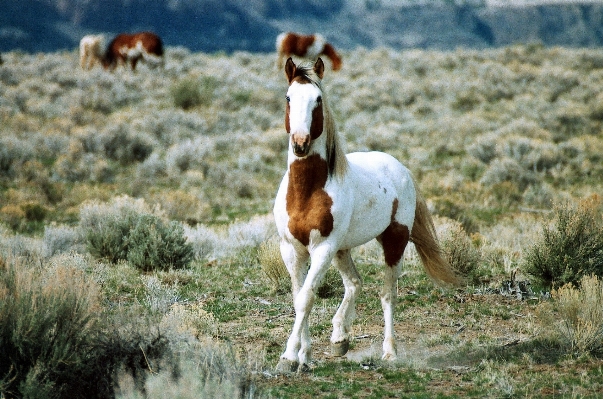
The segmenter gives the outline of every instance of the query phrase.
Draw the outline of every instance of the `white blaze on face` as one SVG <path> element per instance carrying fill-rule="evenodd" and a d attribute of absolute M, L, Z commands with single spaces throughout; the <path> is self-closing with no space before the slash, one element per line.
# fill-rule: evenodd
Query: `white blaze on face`
<path fill-rule="evenodd" d="M 308 154 L 311 141 L 311 131 L 313 112 L 316 108 L 320 106 L 321 96 L 321 92 L 315 85 L 307 83 L 292 82 L 287 93 L 288 103 L 287 115 L 289 131 L 291 135 L 291 142 L 294 152 L 297 156 L 304 156 Z"/>
<path fill-rule="evenodd" d="M 318 105 L 318 100 L 321 95 L 320 90 L 312 84 L 301 84 L 297 82 L 293 82 L 290 86 L 286 96 L 289 98 L 289 120 L 290 132 L 293 134 L 297 133 L 302 134 L 309 134 L 312 120 L 312 112 Z"/>

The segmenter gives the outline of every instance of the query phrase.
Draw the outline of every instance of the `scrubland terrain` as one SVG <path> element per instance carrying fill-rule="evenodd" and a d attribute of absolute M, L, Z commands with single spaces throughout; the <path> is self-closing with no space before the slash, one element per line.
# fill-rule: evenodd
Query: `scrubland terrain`
<path fill-rule="evenodd" d="M 359 49 L 345 53 L 342 71 L 327 71 L 323 85 L 348 151 L 380 150 L 392 154 L 411 169 L 431 210 L 446 254 L 467 281 L 458 289 L 437 288 L 425 275 L 411 247 L 398 285 L 398 305 L 395 315 L 400 359 L 391 365 L 379 359 L 383 323 L 378 296 L 382 258 L 377 244 L 369 243 L 353 251 L 363 282 L 350 352 L 344 359 L 329 356 L 330 320 L 342 296 L 342 286 L 334 272 L 328 274 L 310 319 L 315 356 L 311 371 L 297 375 L 276 375 L 273 371 L 291 327 L 293 312 L 285 268 L 280 262 L 271 212 L 273 198 L 286 166 L 287 137 L 283 127 L 286 84 L 283 72 L 275 69 L 275 54 L 205 54 L 174 47 L 167 49 L 165 69 L 80 70 L 76 51 L 43 54 L 5 53 L 0 68 L 0 360 L 0 397 L 299 397 L 596 397 L 603 389 L 601 282 L 579 274 L 603 275 L 602 219 L 603 167 L 603 54 L 600 50 L 553 48 L 531 45 L 479 51 L 404 51 Z M 563 254 L 555 259 L 551 246 Z"/>

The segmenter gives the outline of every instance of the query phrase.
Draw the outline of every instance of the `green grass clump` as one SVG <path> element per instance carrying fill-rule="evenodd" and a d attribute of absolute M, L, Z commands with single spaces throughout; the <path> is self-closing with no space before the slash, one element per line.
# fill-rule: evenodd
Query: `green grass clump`
<path fill-rule="evenodd" d="M 217 83 L 215 79 L 211 77 L 206 77 L 201 80 L 200 81 L 191 77 L 188 77 L 174 84 L 171 89 L 171 93 L 173 100 L 175 106 L 187 110 L 202 105 L 209 105 L 212 100 L 214 90 L 217 85 Z"/>
<path fill-rule="evenodd" d="M 551 227 L 545 227 L 543 231 L 542 240 L 534 245 L 526 255 L 526 271 L 544 286 L 557 287 L 570 283 L 578 285 L 583 276 L 592 274 L 600 277 L 603 276 L 603 221 L 601 209 L 601 197 L 594 195 L 580 202 L 578 206 L 568 204 L 556 207 L 554 213 L 554 219 Z"/>
<path fill-rule="evenodd" d="M 196 80 L 190 79 L 186 79 L 179 82 L 172 87 L 171 92 L 175 106 L 187 110 L 201 104 L 203 100 L 201 95 L 200 86 Z"/>

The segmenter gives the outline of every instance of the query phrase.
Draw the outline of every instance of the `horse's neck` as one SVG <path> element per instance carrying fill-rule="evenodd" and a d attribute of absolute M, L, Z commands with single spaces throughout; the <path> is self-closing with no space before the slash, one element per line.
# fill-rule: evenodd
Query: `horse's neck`
<path fill-rule="evenodd" d="M 313 153 L 304 158 L 295 160 L 289 164 L 288 172 L 289 186 L 288 192 L 293 195 L 301 199 L 311 197 L 317 190 L 320 191 L 325 187 L 328 177 L 328 168 L 327 161 L 317 153 Z"/>

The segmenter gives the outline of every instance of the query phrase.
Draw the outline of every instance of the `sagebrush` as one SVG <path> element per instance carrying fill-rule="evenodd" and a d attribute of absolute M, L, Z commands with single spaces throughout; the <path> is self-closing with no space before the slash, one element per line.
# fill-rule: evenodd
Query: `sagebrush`
<path fill-rule="evenodd" d="M 602 200 L 600 196 L 594 195 L 575 204 L 567 203 L 556 206 L 554 210 L 551 225 L 543 228 L 541 241 L 535 243 L 526 254 L 526 271 L 546 287 L 558 287 L 570 283 L 578 285 L 583 276 L 592 275 L 603 277 L 603 215 Z"/>

